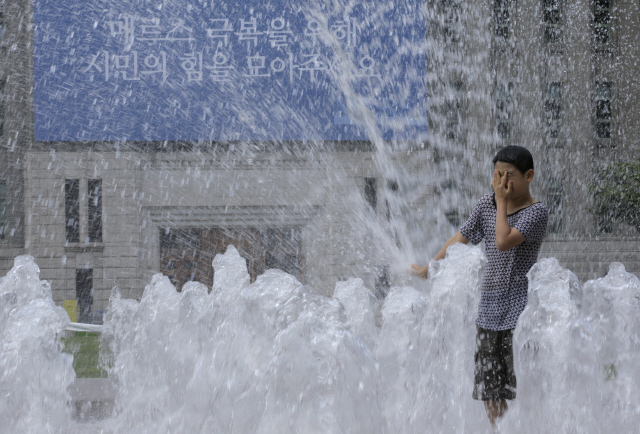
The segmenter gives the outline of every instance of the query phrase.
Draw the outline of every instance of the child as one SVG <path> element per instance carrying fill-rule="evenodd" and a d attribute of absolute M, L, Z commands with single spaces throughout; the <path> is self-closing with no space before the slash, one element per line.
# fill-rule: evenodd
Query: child
<path fill-rule="evenodd" d="M 508 410 L 506 400 L 516 399 L 516 380 L 513 363 L 512 336 L 519 316 L 527 305 L 528 289 L 527 273 L 536 261 L 546 229 L 548 214 L 547 207 L 530 196 L 529 185 L 535 176 L 532 154 L 521 146 L 508 146 L 499 151 L 493 160 L 494 170 L 492 184 L 494 193 L 482 196 L 475 206 L 469 218 L 455 235 L 447 241 L 434 260 L 444 259 L 447 247 L 457 242 L 477 244 L 484 238 L 487 261 L 481 293 L 478 316 L 475 361 L 476 365 L 473 398 L 484 401 L 488 417 L 494 429 L 497 420 Z M 424 267 L 412 264 L 413 273 L 426 279 L 428 274 L 428 264 Z"/>

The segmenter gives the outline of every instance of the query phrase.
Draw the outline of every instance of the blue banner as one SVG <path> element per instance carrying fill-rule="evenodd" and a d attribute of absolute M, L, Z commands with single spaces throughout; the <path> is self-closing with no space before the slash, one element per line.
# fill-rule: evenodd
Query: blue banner
<path fill-rule="evenodd" d="M 374 133 L 386 140 L 422 140 L 426 139 L 425 28 L 424 2 L 415 0 L 386 3 L 375 0 L 346 3 L 299 0 L 164 0 L 34 0 L 34 34 L 35 140 L 40 141 L 85 141 L 246 140 L 371 140 Z"/>

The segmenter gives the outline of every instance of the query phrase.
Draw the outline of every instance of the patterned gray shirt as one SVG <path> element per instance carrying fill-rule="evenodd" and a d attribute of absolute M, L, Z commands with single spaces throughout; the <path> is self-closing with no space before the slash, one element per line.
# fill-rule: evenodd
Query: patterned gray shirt
<path fill-rule="evenodd" d="M 493 192 L 480 198 L 468 219 L 460 229 L 462 235 L 475 245 L 484 239 L 487 260 L 479 305 L 479 314 L 476 324 L 483 328 L 491 330 L 505 330 L 515 328 L 519 316 L 526 306 L 528 299 L 528 282 L 526 274 L 535 263 L 546 231 L 548 216 L 548 210 L 544 204 L 538 202 L 507 216 L 508 224 L 522 233 L 526 240 L 521 244 L 506 251 L 497 250 L 495 235 L 496 206 Z"/>

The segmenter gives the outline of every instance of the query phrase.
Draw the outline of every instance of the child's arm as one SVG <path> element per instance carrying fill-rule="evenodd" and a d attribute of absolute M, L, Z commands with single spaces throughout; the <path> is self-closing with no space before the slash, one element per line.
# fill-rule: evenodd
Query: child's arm
<path fill-rule="evenodd" d="M 470 241 L 462 235 L 460 231 L 459 231 L 448 240 L 439 252 L 434 258 L 434 260 L 439 260 L 445 258 L 447 248 L 452 245 L 458 242 L 466 244 Z M 423 267 L 416 264 L 412 264 L 412 273 L 417 276 L 426 279 L 428 276 L 428 268 L 429 264 Z"/>
<path fill-rule="evenodd" d="M 496 206 L 496 248 L 501 251 L 506 251 L 520 244 L 526 240 L 524 236 L 519 230 L 510 227 L 507 218 L 507 204 L 512 194 L 512 181 L 507 181 L 507 173 L 500 174 L 497 170 L 494 174 L 494 178 L 492 183 L 495 194 Z"/>

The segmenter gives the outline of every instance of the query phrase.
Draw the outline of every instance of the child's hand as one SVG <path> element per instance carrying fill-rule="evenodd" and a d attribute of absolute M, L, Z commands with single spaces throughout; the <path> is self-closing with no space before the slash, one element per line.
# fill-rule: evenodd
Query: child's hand
<path fill-rule="evenodd" d="M 494 176 L 492 180 L 492 186 L 495 193 L 496 201 L 500 200 L 509 201 L 512 195 L 513 191 L 513 181 L 508 180 L 508 175 L 507 171 L 503 172 L 497 170 L 494 172 Z"/>
<path fill-rule="evenodd" d="M 416 264 L 411 265 L 412 269 L 411 271 L 414 276 L 422 277 L 420 278 L 427 279 L 428 277 L 428 264 L 424 267 L 422 267 Z"/>

